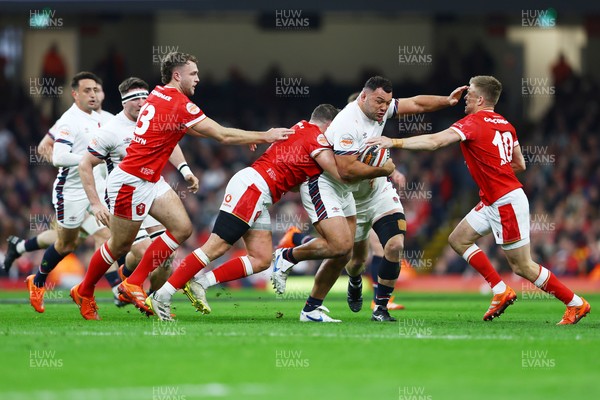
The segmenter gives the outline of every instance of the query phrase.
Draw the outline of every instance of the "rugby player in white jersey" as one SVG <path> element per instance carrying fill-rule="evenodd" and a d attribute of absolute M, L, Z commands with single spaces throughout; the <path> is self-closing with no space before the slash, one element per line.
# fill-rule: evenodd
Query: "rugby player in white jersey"
<path fill-rule="evenodd" d="M 26 280 L 30 296 L 30 303 L 37 312 L 44 312 L 44 288 L 47 275 L 59 262 L 76 248 L 80 228 L 88 214 L 89 203 L 81 182 L 78 171 L 78 164 L 85 152 L 94 130 L 100 127 L 100 115 L 93 109 L 97 107 L 97 86 L 100 80 L 95 74 L 83 71 L 77 74 L 72 78 L 71 86 L 74 103 L 61 117 L 55 125 L 56 129 L 54 135 L 55 143 L 53 149 L 52 160 L 54 165 L 60 169 L 53 187 L 53 202 L 56 214 L 56 221 L 58 226 L 56 242 L 47 248 L 38 271 L 35 275 L 28 276 Z M 102 174 L 95 171 L 98 184 L 103 186 L 103 179 Z M 97 224 L 98 229 L 106 229 Z"/>
<path fill-rule="evenodd" d="M 344 215 L 351 228 L 354 245 L 347 271 L 350 277 L 350 286 L 355 289 L 347 296 L 361 297 L 362 281 L 361 274 L 368 249 L 368 233 L 372 226 L 384 249 L 384 257 L 379 267 L 378 282 L 375 304 L 371 319 L 375 321 L 396 321 L 388 312 L 387 305 L 399 275 L 406 223 L 402 205 L 397 194 L 387 176 L 365 176 L 362 171 L 366 171 L 365 167 L 373 168 L 359 161 L 357 156 L 366 148 L 367 139 L 381 136 L 386 120 L 401 115 L 429 112 L 457 104 L 466 86 L 459 87 L 448 96 L 437 96 L 421 95 L 408 98 L 393 99 L 391 81 L 377 75 L 368 80 L 357 100 L 347 105 L 336 117 L 326 132 L 326 137 L 333 146 L 339 173 L 343 180 L 358 182 L 351 184 L 342 184 L 324 173 L 301 186 L 302 201 L 314 225 L 335 217 Z M 321 304 L 350 258 L 349 254 L 342 257 L 325 260 L 317 272 L 313 288 L 299 319 L 304 322 L 341 322 L 326 315 L 327 309 Z M 310 258 L 314 241 L 289 249 L 278 249 L 274 255 L 272 279 L 277 292 L 282 293 L 285 289 L 286 276 L 296 262 Z M 340 228 L 328 233 L 338 235 L 348 231 Z M 353 197 L 355 205 L 350 205 L 348 197 Z M 354 218 L 355 230 L 352 222 Z"/>

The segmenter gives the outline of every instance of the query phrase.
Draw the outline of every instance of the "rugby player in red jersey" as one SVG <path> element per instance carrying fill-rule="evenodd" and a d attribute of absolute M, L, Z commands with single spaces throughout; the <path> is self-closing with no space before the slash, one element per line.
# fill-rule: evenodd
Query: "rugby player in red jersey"
<path fill-rule="evenodd" d="M 323 134 L 339 111 L 333 105 L 323 104 L 315 108 L 309 121 L 298 122 L 292 129 L 297 132 L 286 141 L 274 143 L 265 153 L 250 166 L 236 173 L 227 185 L 225 196 L 212 233 L 206 243 L 185 258 L 164 286 L 149 297 L 145 302 L 161 320 L 171 320 L 170 304 L 172 296 L 177 290 L 182 288 L 199 312 L 210 313 L 210 308 L 206 302 L 205 289 L 216 284 L 242 278 L 265 270 L 270 266 L 272 255 L 272 244 L 271 221 L 268 210 L 270 206 L 280 200 L 282 195 L 299 185 L 311 177 L 326 171 L 340 180 L 331 146 Z M 201 272 L 211 261 L 220 257 L 242 237 L 249 254 L 229 261 L 211 271 Z M 332 254 L 338 253 L 336 240 L 329 241 L 319 237 L 325 250 Z"/>
<path fill-rule="evenodd" d="M 127 154 L 120 165 L 116 167 L 107 180 L 107 195 L 109 199 L 111 238 L 94 253 L 83 281 L 71 290 L 71 296 L 85 319 L 99 319 L 93 292 L 96 283 L 113 262 L 128 252 L 145 217 L 149 214 L 158 220 L 167 230 L 150 244 L 134 273 L 119 285 L 120 294 L 144 312 L 151 313 L 144 303 L 147 296 L 142 287 L 143 282 L 154 268 L 164 262 L 192 232 L 191 222 L 179 197 L 172 188 L 161 189 L 156 183 L 175 146 L 186 133 L 196 137 L 211 138 L 225 144 L 244 144 L 271 143 L 286 138 L 295 131 L 283 128 L 271 129 L 266 132 L 249 131 L 224 127 L 206 116 L 199 107 L 190 100 L 199 81 L 197 59 L 189 54 L 174 52 L 167 55 L 161 66 L 162 81 L 166 86 L 156 86 L 140 111 L 132 141 L 127 150 Z"/>
<path fill-rule="evenodd" d="M 488 321 L 501 315 L 517 298 L 516 293 L 504 283 L 487 257 L 475 243 L 481 237 L 493 232 L 496 243 L 502 247 L 511 269 L 518 275 L 528 280 L 542 290 L 555 296 L 567 306 L 565 313 L 558 325 L 575 324 L 589 313 L 591 308 L 587 301 L 575 294 L 547 269 L 531 259 L 529 231 L 530 227 L 529 205 L 528 200 L 515 173 L 525 170 L 525 161 L 513 126 L 501 115 L 493 111 L 502 91 L 502 84 L 493 76 L 477 76 L 472 78 L 465 99 L 465 112 L 467 116 L 455 123 L 449 129 L 433 134 L 416 136 L 404 139 L 392 139 L 385 137 L 369 139 L 368 144 L 376 144 L 386 148 L 394 147 L 410 150 L 435 150 L 459 141 L 469 172 L 480 189 L 480 202 L 470 211 L 449 236 L 449 245 L 485 278 L 492 288 L 493 296 L 492 303 L 482 319 Z"/>

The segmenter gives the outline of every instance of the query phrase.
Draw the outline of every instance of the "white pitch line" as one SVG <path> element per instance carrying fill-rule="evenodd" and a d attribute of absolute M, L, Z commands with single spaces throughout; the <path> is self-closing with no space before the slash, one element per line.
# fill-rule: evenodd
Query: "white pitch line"
<path fill-rule="evenodd" d="M 269 391 L 267 385 L 259 384 L 245 384 L 235 385 L 220 383 L 208 383 L 199 385 L 185 384 L 181 385 L 163 385 L 135 387 L 113 388 L 94 388 L 61 390 L 15 391 L 2 393 L 2 400 L 30 400 L 34 399 L 45 400 L 80 400 L 131 399 L 183 399 L 189 396 L 198 397 L 217 398 L 229 396 L 236 396 L 242 398 L 250 396 L 264 397 Z"/>

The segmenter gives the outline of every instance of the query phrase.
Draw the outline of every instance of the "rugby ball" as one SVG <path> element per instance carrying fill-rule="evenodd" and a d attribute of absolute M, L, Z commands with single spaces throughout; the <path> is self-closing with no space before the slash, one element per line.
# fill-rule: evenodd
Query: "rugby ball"
<path fill-rule="evenodd" d="M 377 145 L 373 145 L 368 147 L 359 155 L 358 160 L 362 162 L 371 166 L 378 167 L 382 167 L 385 163 L 390 157 L 389 149 L 381 148 Z"/>

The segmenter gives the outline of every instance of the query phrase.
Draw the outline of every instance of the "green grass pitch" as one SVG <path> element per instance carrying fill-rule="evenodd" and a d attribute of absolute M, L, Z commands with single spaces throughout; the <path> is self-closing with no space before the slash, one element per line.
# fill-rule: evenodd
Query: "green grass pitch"
<path fill-rule="evenodd" d="M 102 321 L 83 321 L 66 290 L 53 292 L 44 314 L 37 314 L 25 301 L 26 292 L 0 293 L 0 399 L 80 399 L 84 400 L 105 399 L 186 400 L 211 398 L 236 399 L 563 399 L 599 399 L 600 327 L 595 311 L 600 305 L 600 294 L 586 295 L 593 312 L 575 326 L 554 326 L 564 312 L 563 304 L 540 294 L 518 293 L 520 299 L 494 322 L 483 322 L 481 318 L 491 297 L 472 294 L 399 293 L 399 299 L 408 309 L 393 313 L 400 321 L 386 324 L 371 322 L 368 301 L 361 312 L 354 314 L 347 308 L 344 292 L 333 292 L 326 302 L 332 316 L 343 320 L 342 324 L 310 324 L 297 321 L 308 289 L 292 289 L 279 300 L 271 291 L 214 289 L 208 291 L 213 313 L 205 316 L 195 313 L 182 293 L 176 295 L 175 310 L 177 322 L 168 324 L 143 316 L 131 306 L 119 309 L 111 304 L 108 291 L 98 295 Z"/>

